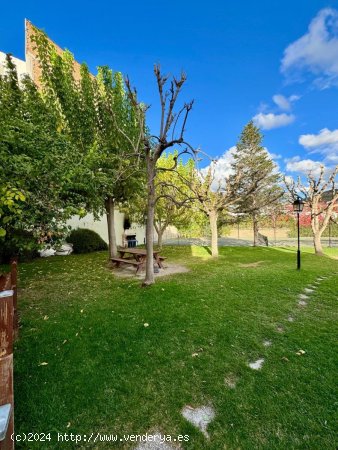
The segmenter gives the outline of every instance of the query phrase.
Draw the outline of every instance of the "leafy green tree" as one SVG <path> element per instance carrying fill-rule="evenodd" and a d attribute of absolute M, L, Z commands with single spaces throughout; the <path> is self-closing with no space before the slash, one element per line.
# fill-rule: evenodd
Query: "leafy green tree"
<path fill-rule="evenodd" d="M 24 234 L 26 239 L 30 236 L 34 236 L 36 241 L 43 242 L 49 239 L 52 234 L 56 235 L 64 229 L 66 220 L 73 214 L 79 211 L 78 197 L 71 192 L 69 164 L 73 156 L 73 147 L 64 135 L 58 131 L 57 119 L 54 113 L 43 100 L 35 85 L 28 77 L 19 84 L 15 67 L 8 54 L 5 75 L 0 77 L 0 159 L 2 163 L 0 172 L 1 200 L 2 234 L 6 234 L 3 239 L 17 241 L 22 231 L 29 232 Z M 15 246 L 19 247 L 32 244 L 32 242 L 15 242 Z"/>
<path fill-rule="evenodd" d="M 8 183 L 4 182 L 4 178 L 1 177 L 3 183 L 0 187 L 0 239 L 6 235 L 6 228 L 11 222 L 13 223 L 15 219 L 19 218 L 22 213 L 22 203 L 20 203 L 25 201 L 25 195 L 17 188 L 12 186 Z"/>
<path fill-rule="evenodd" d="M 193 238 L 210 237 L 210 226 L 208 218 L 200 209 L 199 205 L 195 200 L 189 208 L 189 215 L 190 219 L 188 223 L 178 226 L 179 235 L 185 238 Z"/>
<path fill-rule="evenodd" d="M 172 225 L 178 228 L 186 226 L 191 222 L 191 209 L 192 193 L 190 188 L 194 167 L 194 161 L 190 158 L 185 165 L 181 158 L 176 164 L 178 153 L 176 152 L 173 154 L 163 154 L 158 161 L 158 174 L 156 182 L 156 201 L 154 226 L 158 236 L 158 245 L 161 249 L 163 235 L 168 226 Z"/>
<path fill-rule="evenodd" d="M 140 124 L 132 103 L 125 91 L 122 75 L 118 72 L 114 73 L 106 66 L 100 67 L 96 77 L 90 74 L 86 65 L 82 64 L 79 77 L 74 73 L 74 56 L 68 51 L 59 54 L 43 32 L 35 28 L 33 38 L 38 52 L 42 75 L 40 80 L 44 97 L 58 113 L 59 126 L 77 148 L 82 162 L 73 168 L 74 190 L 85 198 L 85 210 L 93 213 L 96 218 L 105 211 L 107 218 L 110 258 L 117 255 L 114 215 L 116 205 L 130 197 L 137 190 L 140 183 L 140 172 L 141 160 L 134 157 L 132 144 L 139 135 Z"/>
<path fill-rule="evenodd" d="M 186 227 L 191 223 L 192 214 L 189 205 L 191 202 L 191 190 L 189 186 L 194 168 L 194 161 L 190 158 L 186 163 L 181 159 L 177 161 L 178 155 L 177 151 L 173 153 L 164 154 L 159 158 L 157 166 L 158 173 L 156 180 L 156 195 L 154 219 L 154 227 L 158 237 L 157 244 L 161 250 L 163 236 L 166 230 L 170 226 L 176 226 L 177 228 Z M 146 198 L 141 193 L 132 199 L 124 209 L 132 221 L 139 223 L 145 223 L 147 205 Z"/>
<path fill-rule="evenodd" d="M 254 245 L 258 245 L 259 219 L 264 212 L 264 208 L 277 202 L 284 192 L 279 185 L 280 175 L 277 171 L 275 165 L 267 151 L 262 145 L 263 136 L 251 120 L 244 128 L 236 147 L 236 151 L 233 156 L 234 160 L 232 167 L 235 174 L 241 174 L 240 182 L 236 188 L 236 196 L 239 199 L 237 209 L 241 213 L 246 213 L 250 215 L 253 221 L 254 241 Z"/>

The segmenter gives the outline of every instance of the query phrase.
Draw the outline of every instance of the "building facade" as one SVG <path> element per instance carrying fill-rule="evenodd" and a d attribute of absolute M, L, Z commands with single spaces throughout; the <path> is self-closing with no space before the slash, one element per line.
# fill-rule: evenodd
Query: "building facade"
<path fill-rule="evenodd" d="M 26 75 L 30 76 L 37 86 L 40 86 L 41 69 L 39 64 L 39 60 L 33 39 L 34 31 L 34 25 L 26 19 L 25 22 L 25 59 L 23 60 L 12 56 L 12 61 L 16 66 L 19 80 Z M 137 224 L 133 224 L 125 230 L 125 215 L 117 209 L 115 212 L 115 227 L 116 231 L 117 245 L 125 245 L 127 240 L 131 238 L 139 244 L 143 244 L 145 240 L 145 227 Z M 78 216 L 74 216 L 68 221 L 68 225 L 73 229 L 80 228 L 88 228 L 96 232 L 108 243 L 107 221 L 105 216 L 101 216 L 100 220 L 94 220 L 93 214 L 89 214 L 82 218 Z M 0 51 L 0 75 L 4 75 L 6 71 L 6 53 Z M 80 64 L 74 61 L 74 75 L 75 79 L 80 79 Z M 58 54 L 62 54 L 63 50 L 58 45 L 48 38 L 51 45 L 53 45 Z M 177 235 L 177 230 L 172 228 L 169 234 Z M 154 229 L 155 240 L 157 240 L 156 232 Z"/>

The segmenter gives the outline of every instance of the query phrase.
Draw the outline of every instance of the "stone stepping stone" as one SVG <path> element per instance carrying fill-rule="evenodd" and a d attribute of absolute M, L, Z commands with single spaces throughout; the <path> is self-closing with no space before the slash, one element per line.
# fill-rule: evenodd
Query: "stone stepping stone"
<path fill-rule="evenodd" d="M 303 300 L 299 300 L 298 305 L 301 306 L 307 306 L 307 302 Z"/>
<path fill-rule="evenodd" d="M 309 296 L 304 294 L 299 294 L 299 299 L 304 300 L 310 299 L 309 298 Z"/>
<path fill-rule="evenodd" d="M 231 389 L 235 389 L 236 388 L 237 380 L 238 382 L 238 377 L 232 373 L 230 373 L 225 377 L 224 382 L 227 387 Z"/>
<path fill-rule="evenodd" d="M 266 347 L 270 347 L 272 345 L 272 341 L 271 341 L 267 339 L 263 341 L 263 346 Z"/>
<path fill-rule="evenodd" d="M 280 325 L 279 324 L 276 328 L 276 331 L 280 333 L 283 333 L 284 331 L 284 327 Z"/>
<path fill-rule="evenodd" d="M 147 433 L 148 438 L 146 442 L 141 442 L 136 448 L 135 446 L 135 450 L 177 450 L 181 449 L 181 447 L 173 446 L 169 444 L 170 443 L 164 441 L 164 437 L 165 435 L 160 433 L 159 431 L 155 431 L 153 432 Z"/>
<path fill-rule="evenodd" d="M 286 319 L 290 322 L 294 322 L 294 318 L 292 316 L 288 316 L 288 319 Z"/>
<path fill-rule="evenodd" d="M 304 288 L 304 292 L 309 294 L 315 291 L 313 290 L 315 289 L 308 288 Z"/>
<path fill-rule="evenodd" d="M 251 369 L 256 370 L 260 370 L 262 368 L 264 361 L 264 360 L 265 359 L 261 358 L 257 360 L 248 364 Z"/>
<path fill-rule="evenodd" d="M 209 439 L 209 435 L 207 431 L 207 427 L 209 423 L 213 420 L 215 416 L 215 412 L 212 406 L 202 406 L 194 408 L 188 405 L 182 409 L 181 413 L 184 418 L 189 422 L 200 430 L 208 440 Z"/>

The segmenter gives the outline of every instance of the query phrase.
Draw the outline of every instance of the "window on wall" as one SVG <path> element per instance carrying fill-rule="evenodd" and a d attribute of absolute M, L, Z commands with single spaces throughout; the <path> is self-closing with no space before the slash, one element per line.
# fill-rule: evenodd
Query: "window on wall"
<path fill-rule="evenodd" d="M 131 227 L 131 223 L 129 217 L 125 216 L 127 217 L 124 217 L 124 230 L 130 229 Z"/>

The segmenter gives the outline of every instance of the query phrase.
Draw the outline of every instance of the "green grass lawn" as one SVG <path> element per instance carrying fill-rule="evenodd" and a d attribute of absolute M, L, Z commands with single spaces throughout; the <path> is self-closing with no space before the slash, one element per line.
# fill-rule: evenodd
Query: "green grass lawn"
<path fill-rule="evenodd" d="M 135 443 L 114 445 L 105 443 L 57 444 L 56 432 L 89 434 L 93 432 L 124 434 L 143 434 L 156 429 L 171 436 L 189 435 L 189 441 L 182 444 L 185 450 L 212 449 L 216 450 L 335 449 L 338 443 L 335 436 L 335 417 L 337 402 L 335 391 L 337 360 L 334 345 L 336 335 L 338 260 L 304 253 L 302 257 L 302 270 L 297 273 L 294 249 L 246 248 L 221 248 L 219 260 L 212 260 L 205 248 L 166 247 L 163 252 L 168 261 L 183 263 L 190 268 L 190 272 L 160 279 L 150 288 L 141 288 L 138 280 L 115 278 L 107 265 L 105 253 L 44 259 L 21 265 L 19 299 L 21 319 L 20 337 L 15 350 L 15 416 L 16 432 L 51 432 L 52 442 L 20 444 L 16 448 L 33 449 L 82 448 L 87 449 L 135 448 Z M 185 406 L 213 405 L 216 415 L 208 428 L 209 441 L 181 416 L 181 409 Z M 299 308 L 297 297 L 307 285 L 312 284 L 319 275 L 327 276 L 313 293 L 307 307 Z M 264 366 L 258 372 L 249 368 L 247 363 L 265 357 Z M 236 389 L 229 389 L 224 381 L 230 374 L 237 379 Z M 240 265 L 262 261 L 258 267 L 244 267 Z M 270 347 L 262 346 L 265 339 L 273 341 Z M 301 357 L 295 353 L 301 349 L 306 352 Z M 294 318 L 294 322 L 287 321 L 289 314 Z"/>

